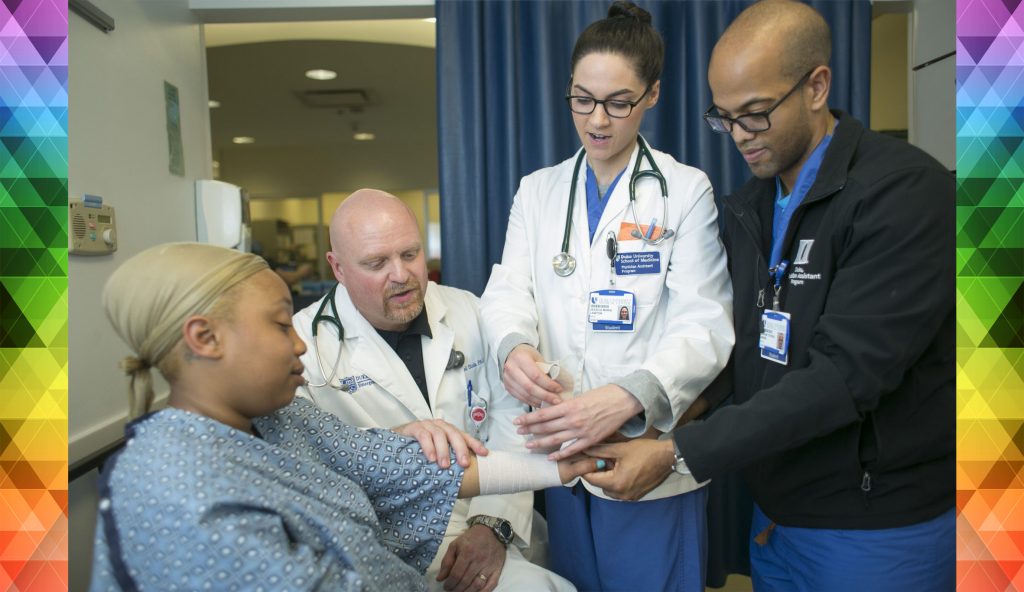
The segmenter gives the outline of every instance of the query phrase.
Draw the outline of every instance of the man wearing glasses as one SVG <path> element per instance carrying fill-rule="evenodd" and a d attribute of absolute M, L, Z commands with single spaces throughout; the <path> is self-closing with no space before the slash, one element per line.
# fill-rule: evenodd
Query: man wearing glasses
<path fill-rule="evenodd" d="M 616 460 L 614 471 L 588 480 L 621 497 L 634 498 L 675 470 L 688 470 L 700 481 L 740 468 L 755 500 L 750 549 L 755 590 L 952 590 L 955 582 L 954 453 L 954 177 L 916 147 L 869 131 L 846 113 L 828 110 L 831 42 L 827 24 L 815 10 L 799 2 L 766 0 L 747 8 L 727 29 L 713 51 L 708 76 L 714 103 L 703 117 L 713 131 L 730 135 L 755 177 L 724 201 L 725 235 L 733 286 L 736 336 L 733 364 L 719 379 L 734 401 L 704 420 L 677 427 L 670 441 L 638 441 L 595 448 L 589 453 Z"/>

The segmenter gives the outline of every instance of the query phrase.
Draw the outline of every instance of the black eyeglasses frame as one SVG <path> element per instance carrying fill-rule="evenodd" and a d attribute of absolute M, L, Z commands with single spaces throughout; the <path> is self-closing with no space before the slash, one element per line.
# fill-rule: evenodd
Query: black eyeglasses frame
<path fill-rule="evenodd" d="M 651 89 L 650 85 L 646 87 L 644 91 L 638 99 L 634 101 L 628 101 L 620 99 L 608 99 L 600 100 L 590 96 L 569 94 L 572 84 L 571 78 L 564 97 L 570 109 L 574 113 L 582 115 L 589 115 L 593 113 L 599 105 L 605 110 L 605 114 L 610 118 L 621 119 L 627 118 L 631 115 L 633 110 L 647 95 Z M 593 108 L 587 112 L 583 112 L 577 111 L 572 108 L 572 99 L 576 98 L 587 99 L 593 101 Z M 629 105 L 629 112 L 624 115 L 614 115 L 609 112 L 605 103 L 619 103 L 625 105 Z"/>
<path fill-rule="evenodd" d="M 731 133 L 733 124 L 738 124 L 741 128 L 749 133 L 760 133 L 771 129 L 770 114 L 775 110 L 799 88 L 808 80 L 817 67 L 806 72 L 787 93 L 766 110 L 744 114 L 734 118 L 722 115 L 718 115 L 711 113 L 717 107 L 713 104 L 703 113 L 703 118 L 713 132 L 725 134 Z M 743 118 L 763 118 L 767 125 L 763 128 L 753 129 L 743 122 Z M 721 123 L 722 129 L 718 128 L 711 120 L 716 120 Z"/>

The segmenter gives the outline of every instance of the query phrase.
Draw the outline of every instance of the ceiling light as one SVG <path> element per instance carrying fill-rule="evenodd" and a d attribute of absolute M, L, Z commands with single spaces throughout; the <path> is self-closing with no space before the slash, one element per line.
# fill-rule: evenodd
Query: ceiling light
<path fill-rule="evenodd" d="M 217 108 L 221 106 L 220 102 L 216 100 L 210 99 L 208 102 L 208 107 L 212 109 L 213 108 Z"/>
<path fill-rule="evenodd" d="M 359 141 L 370 141 L 375 139 L 375 134 L 368 132 L 357 132 L 353 134 L 353 139 Z"/>
<path fill-rule="evenodd" d="M 315 80 L 320 80 L 322 81 L 335 79 L 338 75 L 335 71 L 323 69 L 312 69 L 305 72 L 305 77 Z"/>
<path fill-rule="evenodd" d="M 255 140 L 253 137 L 245 136 L 238 136 L 232 138 L 232 142 L 236 144 L 251 144 L 255 142 Z"/>

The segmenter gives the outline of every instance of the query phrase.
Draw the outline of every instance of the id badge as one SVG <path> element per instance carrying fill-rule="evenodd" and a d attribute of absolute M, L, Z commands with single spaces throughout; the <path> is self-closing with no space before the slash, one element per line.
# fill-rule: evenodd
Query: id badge
<path fill-rule="evenodd" d="M 594 331 L 616 331 L 633 332 L 636 311 L 635 296 L 632 292 L 617 290 L 599 290 L 590 293 L 588 312 L 588 320 Z"/>
<path fill-rule="evenodd" d="M 766 310 L 762 313 L 761 322 L 761 332 L 759 340 L 760 354 L 762 358 L 784 365 L 788 365 L 788 355 L 791 315 L 785 312 L 772 310 Z"/>

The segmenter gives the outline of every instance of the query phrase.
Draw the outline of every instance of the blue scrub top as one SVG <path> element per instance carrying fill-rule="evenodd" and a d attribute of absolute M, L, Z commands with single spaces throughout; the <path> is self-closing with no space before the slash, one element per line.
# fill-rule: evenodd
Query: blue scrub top
<path fill-rule="evenodd" d="M 608 197 L 613 193 L 616 186 L 625 171 L 625 168 L 620 172 L 608 187 L 603 199 L 599 194 L 596 177 L 595 173 L 588 163 L 586 169 L 586 188 L 587 210 L 590 244 L 592 244 L 595 236 L 596 230 L 608 201 Z"/>

